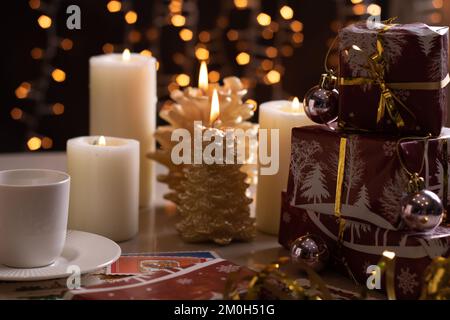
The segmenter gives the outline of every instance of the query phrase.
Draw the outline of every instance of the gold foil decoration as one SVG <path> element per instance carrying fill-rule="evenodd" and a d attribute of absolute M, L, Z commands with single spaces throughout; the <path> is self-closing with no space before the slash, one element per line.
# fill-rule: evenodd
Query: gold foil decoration
<path fill-rule="evenodd" d="M 450 258 L 436 257 L 432 262 L 425 271 L 421 297 L 420 299 L 425 300 L 450 300 Z"/>
<path fill-rule="evenodd" d="M 286 257 L 281 257 L 277 261 L 267 265 L 257 272 L 252 276 L 248 276 L 240 279 L 238 272 L 230 274 L 227 280 L 225 287 L 224 299 L 239 300 L 256 300 L 267 299 L 272 300 L 276 299 L 285 300 L 332 300 L 331 294 L 325 283 L 317 273 L 311 268 L 302 262 L 296 262 L 296 266 L 305 271 L 310 281 L 310 288 L 306 288 L 300 285 L 298 281 L 290 277 L 281 270 L 282 266 L 290 262 L 290 258 Z M 244 281 L 247 283 L 245 292 L 239 291 L 240 285 Z"/>

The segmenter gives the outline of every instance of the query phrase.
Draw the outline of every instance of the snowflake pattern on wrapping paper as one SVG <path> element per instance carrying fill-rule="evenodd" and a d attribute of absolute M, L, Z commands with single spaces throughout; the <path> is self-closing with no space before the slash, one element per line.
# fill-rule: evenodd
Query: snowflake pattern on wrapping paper
<path fill-rule="evenodd" d="M 235 266 L 237 265 L 228 264 L 230 265 L 222 265 L 216 268 L 217 271 L 223 273 L 230 273 L 238 271 L 240 268 L 240 266 Z"/>
<path fill-rule="evenodd" d="M 181 278 L 176 281 L 179 284 L 184 285 L 188 285 L 192 284 L 193 280 L 189 278 Z"/>
<path fill-rule="evenodd" d="M 288 223 L 290 223 L 291 219 L 291 217 L 289 213 L 288 212 L 284 212 L 283 215 L 283 222 Z"/>
<path fill-rule="evenodd" d="M 419 285 L 418 281 L 416 280 L 417 276 L 417 274 L 413 273 L 411 273 L 409 267 L 405 267 L 407 268 L 401 268 L 400 273 L 397 277 L 398 283 L 398 288 L 401 289 L 403 294 L 414 293 L 414 289 Z"/>
<path fill-rule="evenodd" d="M 383 145 L 383 149 L 385 156 L 390 157 L 394 155 L 396 151 L 397 147 L 397 146 L 396 142 L 392 141 L 386 141 Z"/>

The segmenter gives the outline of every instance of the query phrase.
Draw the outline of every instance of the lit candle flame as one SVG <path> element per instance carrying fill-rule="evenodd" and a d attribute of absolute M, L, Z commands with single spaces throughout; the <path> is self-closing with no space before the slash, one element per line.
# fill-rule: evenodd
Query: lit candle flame
<path fill-rule="evenodd" d="M 106 146 L 106 140 L 104 136 L 100 136 L 95 142 L 94 140 L 94 145 L 105 146 Z"/>
<path fill-rule="evenodd" d="M 300 112 L 300 102 L 298 98 L 296 97 L 295 97 L 292 102 L 291 104 L 293 112 L 298 113 Z"/>
<path fill-rule="evenodd" d="M 205 61 L 202 61 L 200 67 L 198 85 L 198 87 L 202 90 L 206 92 L 208 89 L 208 71 L 207 66 Z"/>
<path fill-rule="evenodd" d="M 129 61 L 131 56 L 130 51 L 129 49 L 125 49 L 122 54 L 122 59 L 125 61 Z"/>
<path fill-rule="evenodd" d="M 213 90 L 211 105 L 210 114 L 210 123 L 213 124 L 219 117 L 220 113 L 219 100 L 218 93 L 216 89 Z"/>

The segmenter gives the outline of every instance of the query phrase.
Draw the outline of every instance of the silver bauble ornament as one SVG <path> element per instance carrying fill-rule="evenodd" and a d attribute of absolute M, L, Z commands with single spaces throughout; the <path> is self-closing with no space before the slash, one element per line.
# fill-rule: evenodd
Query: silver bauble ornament
<path fill-rule="evenodd" d="M 303 104 L 306 115 L 314 122 L 321 124 L 327 124 L 335 121 L 338 116 L 338 106 L 339 94 L 337 90 L 335 89 L 336 77 L 330 74 L 322 74 L 320 84 L 310 89 L 305 95 Z"/>
<path fill-rule="evenodd" d="M 424 189 L 416 192 L 410 193 L 403 198 L 401 202 L 401 214 L 403 221 L 409 229 L 420 232 L 429 231 L 439 226 L 442 221 L 444 211 L 442 203 L 438 196 L 434 192 Z"/>
<path fill-rule="evenodd" d="M 316 235 L 309 234 L 298 238 L 292 243 L 290 253 L 291 259 L 294 264 L 299 261 L 303 262 L 317 272 L 321 271 L 325 266 L 329 259 L 329 251 L 327 246 L 325 242 L 321 237 Z"/>

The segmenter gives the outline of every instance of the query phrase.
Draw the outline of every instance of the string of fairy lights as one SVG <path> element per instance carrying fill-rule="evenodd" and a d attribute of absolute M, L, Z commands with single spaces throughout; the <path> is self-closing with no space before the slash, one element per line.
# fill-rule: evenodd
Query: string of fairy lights
<path fill-rule="evenodd" d="M 284 98 L 288 95 L 283 91 L 284 60 L 292 57 L 297 49 L 301 47 L 304 41 L 304 22 L 299 18 L 291 1 L 285 0 L 277 0 L 277 10 L 265 11 L 261 0 L 244 0 L 220 1 L 220 10 L 213 26 L 199 28 L 199 13 L 202 9 L 202 2 L 195 0 L 182 0 L 152 1 L 149 5 L 153 7 L 148 12 L 139 12 L 133 0 L 107 0 L 103 3 L 106 14 L 123 16 L 124 36 L 120 43 L 108 42 L 101 45 L 103 53 L 121 52 L 126 48 L 147 56 L 155 56 L 158 60 L 158 94 L 160 98 L 167 97 L 174 90 L 190 86 L 196 86 L 195 77 L 200 62 L 206 61 L 209 69 L 208 80 L 213 83 L 226 76 L 238 74 L 253 98 L 252 90 L 259 86 L 271 87 L 272 98 Z M 40 119 L 45 116 L 61 116 L 65 111 L 65 106 L 62 101 L 47 102 L 47 92 L 50 86 L 59 85 L 65 81 L 67 77 L 64 66 L 53 66 L 55 56 L 71 50 L 74 45 L 73 40 L 58 36 L 56 26 L 56 17 L 62 1 L 56 0 L 29 0 L 29 9 L 38 12 L 37 24 L 46 34 L 45 46 L 31 48 L 30 57 L 40 64 L 40 75 L 35 79 L 21 82 L 15 90 L 15 95 L 18 100 L 28 100 L 34 107 L 32 113 L 20 107 L 13 107 L 10 112 L 11 119 L 25 123 L 28 131 L 25 143 L 27 149 L 31 151 L 50 149 L 54 146 L 52 138 L 38 131 Z M 359 0 L 336 0 L 337 16 L 330 24 L 331 32 L 335 34 L 345 25 L 370 16 L 381 16 L 381 8 L 377 1 Z M 178 68 L 166 68 L 161 57 L 161 44 L 168 39 L 163 39 L 163 30 L 169 28 L 176 32 L 177 38 L 171 40 L 180 42 L 179 50 L 171 54 L 171 62 Z M 439 10 L 442 9 L 444 0 L 428 1 L 434 11 L 427 12 L 430 22 L 435 23 L 441 22 L 442 18 Z M 248 21 L 243 25 L 237 26 L 233 24 L 233 14 L 247 12 Z M 338 65 L 338 56 L 336 51 L 332 51 L 329 58 L 330 66 Z M 326 42 L 329 47 L 333 42 L 333 34 Z M 249 99 L 248 102 L 257 105 L 257 101 Z M 230 50 L 233 56 L 230 60 Z"/>

